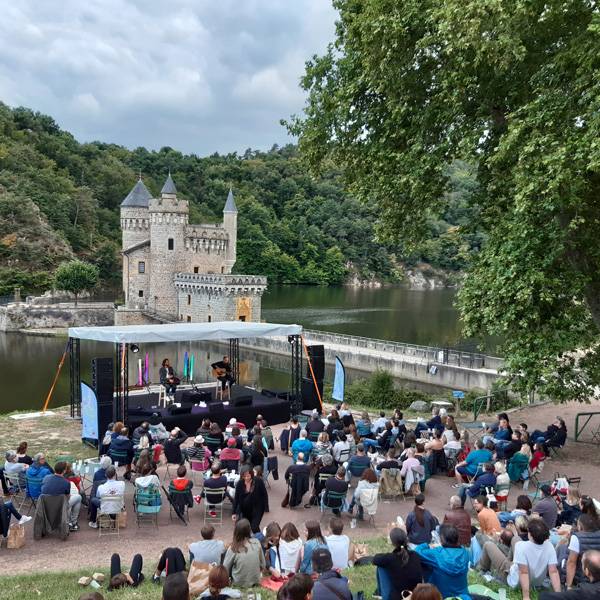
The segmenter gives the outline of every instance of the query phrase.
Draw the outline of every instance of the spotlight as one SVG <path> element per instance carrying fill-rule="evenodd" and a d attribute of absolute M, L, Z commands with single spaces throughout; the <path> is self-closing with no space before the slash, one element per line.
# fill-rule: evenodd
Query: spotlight
<path fill-rule="evenodd" d="M 135 354 L 136 353 L 138 353 L 140 348 L 139 347 L 137 344 L 131 344 L 130 347 L 131 352 Z"/>
<path fill-rule="evenodd" d="M 295 340 L 295 336 L 291 335 L 288 335 L 288 343 L 293 344 Z"/>

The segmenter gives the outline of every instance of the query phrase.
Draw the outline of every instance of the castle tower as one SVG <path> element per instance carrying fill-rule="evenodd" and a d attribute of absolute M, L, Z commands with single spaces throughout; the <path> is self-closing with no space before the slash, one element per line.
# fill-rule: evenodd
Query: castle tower
<path fill-rule="evenodd" d="M 149 201 L 150 228 L 150 257 L 151 267 L 149 296 L 147 300 L 148 309 L 161 313 L 173 315 L 177 314 L 177 299 L 173 289 L 173 277 L 175 273 L 185 270 L 185 254 L 184 249 L 185 229 L 188 223 L 189 213 L 188 201 L 177 198 L 177 190 L 169 172 L 159 197 Z"/>
<path fill-rule="evenodd" d="M 224 208 L 223 213 L 223 226 L 228 235 L 228 242 L 225 261 L 224 262 L 224 274 L 230 274 L 236 261 L 237 226 L 237 219 L 238 211 L 236 206 L 231 188 L 230 188 Z"/>
<path fill-rule="evenodd" d="M 136 290 L 135 295 L 139 298 L 139 292 L 142 291 L 142 297 L 147 291 L 146 265 L 132 264 L 130 257 L 134 254 L 144 253 L 143 246 L 149 244 L 150 233 L 149 218 L 149 202 L 152 196 L 142 181 L 141 174 L 139 179 L 121 204 L 120 213 L 120 221 L 122 232 L 123 270 L 123 288 L 127 303 L 133 296 L 132 290 Z M 144 262 L 143 259 L 137 262 Z M 138 274 L 140 270 L 144 272 Z"/>

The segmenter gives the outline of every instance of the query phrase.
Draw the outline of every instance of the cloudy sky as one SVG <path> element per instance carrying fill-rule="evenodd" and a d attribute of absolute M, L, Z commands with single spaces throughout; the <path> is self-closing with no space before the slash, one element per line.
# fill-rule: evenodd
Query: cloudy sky
<path fill-rule="evenodd" d="M 304 97 L 298 85 L 305 61 L 315 53 L 321 53 L 333 38 L 335 13 L 328 0 L 32 0 L 3 2 L 0 24 L 0 100 L 12 106 L 22 105 L 47 114 L 82 141 L 98 140 L 119 143 L 129 147 L 144 146 L 156 149 L 166 146 L 202 155 L 252 148 L 267 149 L 273 144 L 290 140 L 278 120 L 302 109 Z"/>

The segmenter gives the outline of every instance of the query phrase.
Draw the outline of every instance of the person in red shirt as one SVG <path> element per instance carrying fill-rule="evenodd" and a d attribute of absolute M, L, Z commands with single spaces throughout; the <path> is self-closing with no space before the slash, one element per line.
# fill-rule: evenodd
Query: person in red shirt
<path fill-rule="evenodd" d="M 533 456 L 530 462 L 530 469 L 533 471 L 539 466 L 541 462 L 545 460 L 546 456 L 542 445 L 538 443 L 534 443 L 534 451 Z"/>
<path fill-rule="evenodd" d="M 232 437 L 227 440 L 227 444 L 226 448 L 222 449 L 219 457 L 221 461 L 240 461 L 242 457 L 242 452 L 237 447 L 237 443 L 235 438 Z"/>

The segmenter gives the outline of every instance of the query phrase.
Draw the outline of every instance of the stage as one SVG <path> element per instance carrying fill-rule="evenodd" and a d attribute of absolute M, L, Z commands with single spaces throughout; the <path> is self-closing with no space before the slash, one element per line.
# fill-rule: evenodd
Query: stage
<path fill-rule="evenodd" d="M 159 392 L 150 392 L 137 390 L 129 392 L 128 424 L 133 428 L 148 420 L 153 413 L 158 413 L 167 431 L 178 425 L 187 435 L 195 435 L 203 419 L 207 418 L 216 423 L 224 430 L 232 417 L 250 427 L 255 425 L 257 415 L 262 415 L 269 425 L 285 423 L 290 420 L 290 405 L 287 392 L 280 392 L 277 396 L 272 393 L 263 393 L 249 387 L 234 385 L 232 389 L 231 400 L 228 404 L 216 399 L 216 385 L 212 384 L 197 386 L 198 394 L 190 388 L 177 390 L 174 404 L 166 408 L 158 407 Z M 200 400 L 207 406 L 199 405 Z"/>

